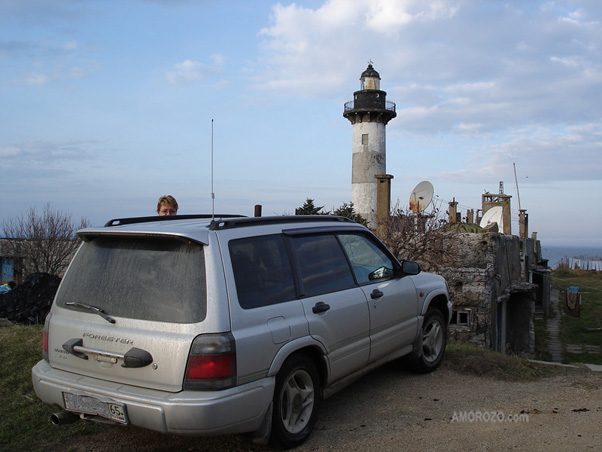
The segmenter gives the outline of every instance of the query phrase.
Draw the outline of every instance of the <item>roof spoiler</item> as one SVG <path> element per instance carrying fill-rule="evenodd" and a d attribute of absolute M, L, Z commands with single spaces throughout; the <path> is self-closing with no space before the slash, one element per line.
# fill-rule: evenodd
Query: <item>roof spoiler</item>
<path fill-rule="evenodd" d="M 158 215 L 141 217 L 119 218 L 110 220 L 103 226 L 106 227 L 142 223 L 162 221 L 171 221 L 191 219 L 212 219 L 219 218 L 217 219 L 228 218 L 246 218 L 242 215 L 228 214 L 190 214 L 186 215 L 181 215 L 159 216 Z"/>

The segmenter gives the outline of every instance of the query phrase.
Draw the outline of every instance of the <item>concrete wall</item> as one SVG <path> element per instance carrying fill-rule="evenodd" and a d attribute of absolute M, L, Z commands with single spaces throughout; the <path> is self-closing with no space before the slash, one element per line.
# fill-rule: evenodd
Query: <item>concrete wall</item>
<path fill-rule="evenodd" d="M 544 266 L 536 265 L 542 261 L 538 241 L 496 233 L 449 233 L 444 237 L 442 254 L 434 261 L 439 263 L 430 270 L 440 274 L 447 279 L 454 308 L 454 323 L 450 328 L 450 337 L 471 342 L 479 346 L 503 352 L 531 354 L 534 350 L 534 316 L 537 305 L 545 311 L 549 300 L 550 271 Z"/>
<path fill-rule="evenodd" d="M 351 198 L 356 212 L 366 219 L 371 227 L 376 227 L 377 186 L 378 182 L 374 175 L 386 175 L 386 133 L 385 125 L 381 122 L 360 122 L 353 125 L 353 147 L 352 170 L 352 191 Z"/>

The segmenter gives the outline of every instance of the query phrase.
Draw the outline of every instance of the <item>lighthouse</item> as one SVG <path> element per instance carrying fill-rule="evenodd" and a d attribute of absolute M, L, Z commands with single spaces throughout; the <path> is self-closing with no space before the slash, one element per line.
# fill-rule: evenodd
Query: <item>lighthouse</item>
<path fill-rule="evenodd" d="M 395 104 L 386 100 L 386 92 L 380 89 L 380 76 L 370 62 L 360 78 L 361 86 L 359 91 L 355 91 L 353 101 L 345 103 L 343 116 L 349 120 L 353 127 L 352 190 L 351 198 L 355 211 L 367 220 L 370 227 L 375 228 L 376 222 L 377 198 L 379 179 L 386 174 L 386 126 L 389 121 L 396 117 Z"/>

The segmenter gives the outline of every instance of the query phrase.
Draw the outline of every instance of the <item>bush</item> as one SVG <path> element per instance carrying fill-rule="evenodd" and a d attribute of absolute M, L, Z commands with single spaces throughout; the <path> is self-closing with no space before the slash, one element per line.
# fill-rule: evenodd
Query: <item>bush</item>
<path fill-rule="evenodd" d="M 55 275 L 59 275 L 63 272 L 80 243 L 76 236 L 76 231 L 81 228 L 89 226 L 89 221 L 83 217 L 78 224 L 71 220 L 71 216 L 52 209 L 48 203 L 41 214 L 33 206 L 26 215 L 21 214 L 18 218 L 4 220 L 2 226 L 4 236 L 9 239 L 6 243 L 7 254 L 21 260 L 21 274 L 26 275 L 32 273 L 47 273 Z"/>

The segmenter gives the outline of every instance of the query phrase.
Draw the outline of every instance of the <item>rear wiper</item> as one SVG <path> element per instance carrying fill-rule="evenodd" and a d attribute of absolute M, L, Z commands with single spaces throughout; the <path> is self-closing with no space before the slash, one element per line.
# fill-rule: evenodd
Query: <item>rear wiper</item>
<path fill-rule="evenodd" d="M 79 307 L 89 310 L 97 314 L 103 318 L 110 323 L 113 324 L 117 321 L 108 315 L 100 308 L 87 304 L 79 302 L 66 302 L 65 305 Z"/>

